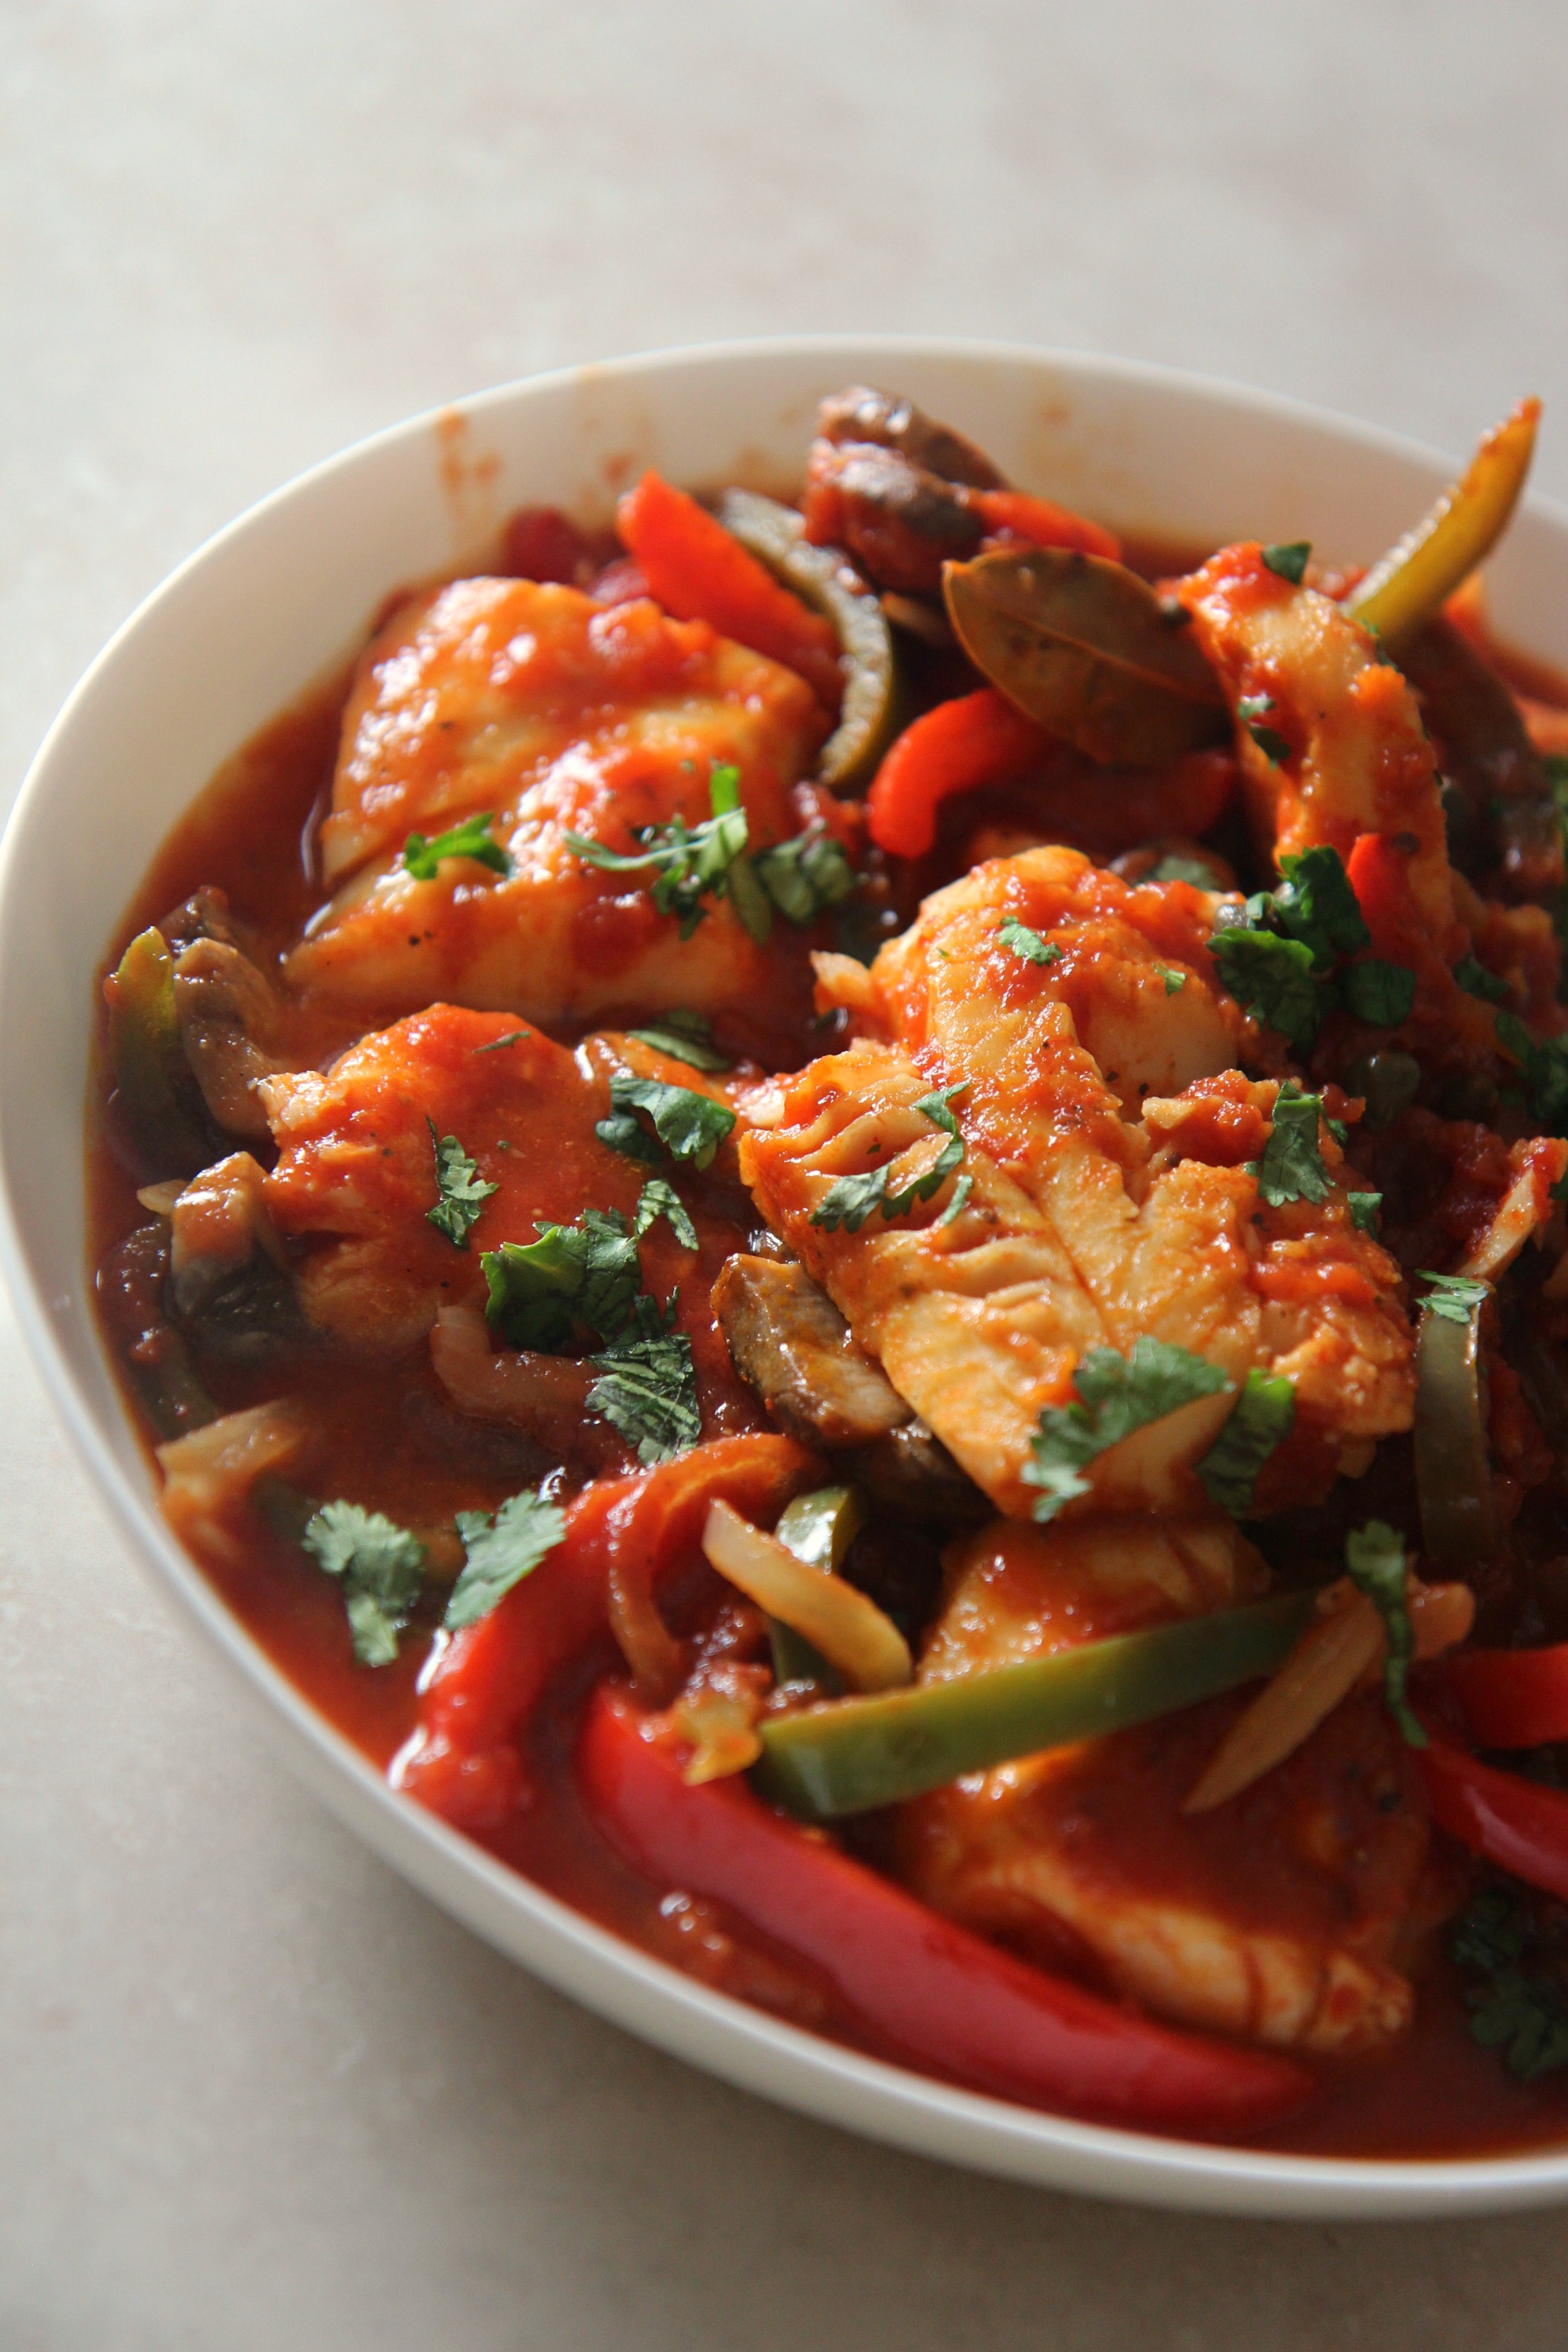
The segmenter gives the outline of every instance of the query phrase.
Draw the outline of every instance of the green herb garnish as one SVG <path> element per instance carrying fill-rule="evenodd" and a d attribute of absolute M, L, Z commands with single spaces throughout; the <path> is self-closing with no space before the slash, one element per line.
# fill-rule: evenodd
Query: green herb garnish
<path fill-rule="evenodd" d="M 1353 1227 L 1376 1237 L 1380 1225 L 1380 1213 L 1383 1196 L 1380 1192 L 1348 1192 L 1346 1199 Z"/>
<path fill-rule="evenodd" d="M 1261 548 L 1261 559 L 1266 568 L 1292 585 L 1300 585 L 1311 551 L 1311 541 L 1301 541 L 1270 544 Z"/>
<path fill-rule="evenodd" d="M 1345 1554 L 1347 1572 L 1354 1586 L 1373 1602 L 1384 1622 L 1387 1650 L 1384 1670 L 1384 1699 L 1406 1744 L 1418 1748 L 1427 1746 L 1426 1735 L 1409 1705 L 1406 1693 L 1409 1666 L 1415 1654 L 1415 1636 L 1407 1604 L 1405 1556 L 1403 1538 L 1385 1523 L 1374 1520 L 1347 1535 Z"/>
<path fill-rule="evenodd" d="M 512 859 L 502 845 L 489 837 L 494 814 L 487 812 L 463 819 L 458 824 L 430 839 L 417 832 L 408 834 L 402 855 L 402 863 L 410 875 L 422 881 L 435 880 L 440 862 L 452 858 L 468 858 L 508 878 L 512 871 Z"/>
<path fill-rule="evenodd" d="M 1247 727 L 1251 739 L 1273 766 L 1278 766 L 1291 756 L 1292 748 L 1288 740 L 1263 722 L 1268 713 L 1276 708 L 1273 698 L 1265 693 L 1240 697 L 1237 705 L 1237 716 Z"/>
<path fill-rule="evenodd" d="M 1080 1401 L 1066 1407 L 1046 1407 L 1032 1442 L 1032 1459 L 1021 1474 L 1025 1483 L 1044 1490 L 1034 1508 L 1036 1521 L 1049 1522 L 1068 1500 L 1090 1491 L 1089 1483 L 1079 1475 L 1089 1462 L 1142 1426 L 1162 1419 L 1199 1398 L 1227 1391 L 1231 1385 L 1222 1369 L 1178 1346 L 1144 1335 L 1136 1339 L 1128 1357 L 1106 1347 L 1088 1350 L 1077 1367 L 1073 1382 Z"/>
<path fill-rule="evenodd" d="M 1341 1001 L 1353 1016 L 1371 1024 L 1395 1027 L 1408 1018 L 1415 1001 L 1415 976 L 1408 968 L 1379 959 L 1368 958 L 1346 967 L 1340 978 Z"/>
<path fill-rule="evenodd" d="M 1509 984 L 1486 968 L 1473 953 L 1468 952 L 1453 966 L 1453 977 L 1461 990 L 1478 999 L 1497 1003 L 1506 1003 L 1510 995 Z"/>
<path fill-rule="evenodd" d="M 504 1243 L 479 1261 L 488 1284 L 487 1319 L 512 1347 L 542 1353 L 570 1353 L 581 1325 L 601 1341 L 615 1339 L 626 1325 L 642 1284 L 637 1244 L 620 1212 L 587 1210 L 574 1225 L 540 1224 L 532 1244 Z"/>
<path fill-rule="evenodd" d="M 844 849 L 819 818 L 798 835 L 759 854 L 754 861 L 757 876 L 774 906 L 791 922 L 803 928 L 818 919 L 824 912 L 843 905 L 858 889 L 858 878 Z"/>
<path fill-rule="evenodd" d="M 997 935 L 1001 943 L 1009 948 L 1019 960 L 1043 967 L 1061 959 L 1062 951 L 1059 947 L 1044 940 L 1034 930 L 1014 917 L 1008 916 L 1000 924 Z"/>
<path fill-rule="evenodd" d="M 300 1540 L 321 1570 L 341 1581 L 355 1659 L 374 1668 L 393 1663 L 398 1654 L 398 1640 L 423 1587 L 425 1549 L 416 1537 L 383 1515 L 342 1500 L 334 1500 L 314 1512 Z"/>
<path fill-rule="evenodd" d="M 929 1200 L 962 1164 L 965 1146 L 949 1104 L 963 1089 L 962 1085 L 936 1091 L 921 1099 L 914 1107 L 949 1137 L 930 1169 L 896 1191 L 889 1192 L 890 1170 L 888 1166 L 837 1180 L 811 1214 L 811 1223 L 828 1231 L 858 1232 L 877 1208 L 888 1221 L 907 1213 L 919 1201 Z"/>
<path fill-rule="evenodd" d="M 684 1333 L 658 1328 L 652 1300 L 643 1298 L 637 1307 L 650 1310 L 625 1337 L 590 1360 L 601 1376 L 587 1391 L 587 1407 L 615 1426 L 646 1465 L 663 1461 L 695 1444 L 700 1434 L 700 1415 L 690 1341 Z"/>
<path fill-rule="evenodd" d="M 1458 1324 L 1468 1324 L 1474 1310 L 1491 1294 L 1491 1284 L 1470 1277 L 1440 1275 L 1418 1269 L 1416 1278 L 1433 1286 L 1420 1303 L 1423 1309 L 1443 1319 Z"/>
<path fill-rule="evenodd" d="M 1564 1984 L 1561 1958 L 1562 1929 L 1544 1927 L 1510 1891 L 1496 1886 L 1479 1894 L 1453 1928 L 1448 1949 L 1455 1965 L 1485 1980 L 1465 1989 L 1472 2037 L 1483 2047 L 1499 2051 L 1510 2073 L 1530 2082 L 1568 2063 L 1568 1987 Z"/>
<path fill-rule="evenodd" d="M 702 900 L 733 897 L 738 913 L 755 937 L 759 922 L 764 940 L 772 922 L 766 900 L 747 861 L 739 892 L 735 888 L 737 870 L 744 862 L 748 838 L 748 820 L 739 800 L 739 770 L 732 765 L 714 762 L 710 774 L 710 816 L 689 829 L 679 815 L 666 825 L 631 828 L 640 848 L 633 854 L 616 853 L 598 842 L 567 831 L 565 845 L 582 860 L 609 872 L 653 872 L 650 894 L 658 912 L 679 918 L 680 940 L 689 940 L 710 910 Z"/>
<path fill-rule="evenodd" d="M 565 1517 L 560 1507 L 526 1490 L 503 1503 L 494 1517 L 483 1511 L 458 1512 L 456 1523 L 465 1549 L 465 1564 L 453 1587 L 443 1621 L 447 1631 L 458 1631 L 487 1616 L 508 1591 L 532 1571 L 564 1536 Z"/>
<path fill-rule="evenodd" d="M 1294 1384 L 1285 1376 L 1271 1377 L 1255 1368 L 1250 1370 L 1237 1402 L 1209 1452 L 1196 1466 L 1196 1474 L 1213 1503 L 1239 1521 L 1253 1515 L 1257 1477 L 1276 1449 L 1289 1436 L 1295 1421 Z"/>
<path fill-rule="evenodd" d="M 456 1136 L 438 1137 L 434 1122 L 426 1117 L 435 1159 L 437 1202 L 426 1213 L 426 1218 L 458 1249 L 467 1249 L 468 1235 L 485 1203 L 500 1188 L 479 1178 L 477 1162 L 467 1154 Z"/>
<path fill-rule="evenodd" d="M 642 1186 L 633 1221 L 633 1235 L 639 1239 L 647 1232 L 661 1215 L 668 1220 L 680 1246 L 694 1251 L 699 1247 L 699 1236 L 686 1207 L 668 1181 L 655 1176 Z"/>
<path fill-rule="evenodd" d="M 1315 1042 L 1327 1006 L 1314 975 L 1312 953 L 1302 942 L 1242 922 L 1222 928 L 1207 942 L 1223 983 L 1249 1016 L 1272 1028 L 1303 1053 Z"/>
<path fill-rule="evenodd" d="M 1271 1132 L 1260 1161 L 1247 1163 L 1248 1171 L 1257 1178 L 1260 1197 L 1272 1208 L 1302 1199 L 1316 1204 L 1325 1199 L 1331 1188 L 1317 1137 L 1322 1105 L 1319 1096 L 1304 1093 L 1294 1080 L 1286 1080 L 1280 1087 L 1274 1108 Z"/>
<path fill-rule="evenodd" d="M 703 1072 L 716 1073 L 729 1070 L 733 1065 L 713 1046 L 710 1024 L 700 1015 L 685 1010 L 676 1010 L 662 1015 L 648 1024 L 626 1033 L 632 1037 L 671 1057 Z"/>
<path fill-rule="evenodd" d="M 595 1132 L 605 1144 L 624 1155 L 657 1164 L 659 1155 L 657 1146 L 651 1148 L 634 1114 L 640 1111 L 648 1115 L 659 1145 L 673 1158 L 704 1171 L 711 1164 L 719 1148 L 736 1125 L 736 1113 L 700 1092 L 655 1079 L 617 1073 L 609 1079 L 612 1116 L 595 1125 Z"/>

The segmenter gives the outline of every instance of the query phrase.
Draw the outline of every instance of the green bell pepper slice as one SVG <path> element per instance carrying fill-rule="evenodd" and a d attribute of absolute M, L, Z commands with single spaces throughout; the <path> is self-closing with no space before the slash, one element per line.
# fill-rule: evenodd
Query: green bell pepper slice
<path fill-rule="evenodd" d="M 802 518 L 795 509 L 752 492 L 733 488 L 725 493 L 718 512 L 722 525 L 785 586 L 830 621 L 849 664 L 838 725 L 820 753 L 816 778 L 837 793 L 853 793 L 868 787 L 886 749 L 901 728 L 905 714 L 892 631 L 877 596 L 846 584 L 842 554 L 805 541 Z"/>
<path fill-rule="evenodd" d="M 973 1771 L 1155 1718 L 1266 1675 L 1282 1663 L 1311 1614 L 1313 1594 L 1295 1591 L 1230 1611 L 1197 1616 L 943 1682 L 869 1696 L 837 1700 L 772 1718 L 759 1727 L 763 1753 L 752 1776 L 762 1793 L 800 1816 L 822 1821 L 899 1802 Z"/>

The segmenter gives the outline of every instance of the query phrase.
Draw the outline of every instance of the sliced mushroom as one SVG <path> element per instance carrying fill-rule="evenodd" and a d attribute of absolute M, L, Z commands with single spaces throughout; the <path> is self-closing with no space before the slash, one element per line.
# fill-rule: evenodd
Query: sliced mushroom
<path fill-rule="evenodd" d="M 1430 623 L 1400 650 L 1399 666 L 1417 691 L 1427 727 L 1437 741 L 1445 779 L 1445 807 L 1451 860 L 1472 877 L 1491 873 L 1509 898 L 1536 899 L 1561 887 L 1564 877 L 1562 831 L 1547 771 L 1527 731 L 1520 709 L 1503 679 L 1453 625 L 1439 618 Z"/>
<path fill-rule="evenodd" d="M 174 1000 L 184 1050 L 210 1112 L 226 1132 L 262 1140 L 269 1132 L 265 1110 L 255 1090 L 257 1082 L 288 1066 L 268 1050 L 268 1041 L 276 1034 L 278 1006 L 272 985 L 232 940 L 205 935 L 194 939 L 179 954 L 174 975 Z"/>
<path fill-rule="evenodd" d="M 951 1527 L 976 1525 L 994 1516 L 994 1506 L 924 1422 L 914 1417 L 869 1445 L 856 1464 L 856 1477 L 879 1512 L 894 1519 Z"/>
<path fill-rule="evenodd" d="M 239 1151 L 206 1169 L 182 1190 L 172 1209 L 169 1302 L 174 1320 L 207 1347 L 235 1358 L 253 1358 L 265 1354 L 275 1340 L 296 1336 L 303 1326 L 284 1245 L 265 1206 L 264 1172 L 251 1154 Z"/>
<path fill-rule="evenodd" d="M 762 1257 L 741 1255 L 728 1260 L 713 1286 L 712 1305 L 736 1369 L 763 1399 L 775 1421 L 786 1433 L 808 1443 L 839 1448 L 873 1443 L 914 1417 L 876 1363 L 855 1343 L 839 1311 L 798 1264 L 781 1265 Z"/>
<path fill-rule="evenodd" d="M 816 428 L 819 437 L 833 444 L 872 444 L 895 450 L 942 479 L 983 489 L 1006 488 L 1005 478 L 987 457 L 965 437 L 931 417 L 908 397 L 854 384 L 821 403 Z"/>

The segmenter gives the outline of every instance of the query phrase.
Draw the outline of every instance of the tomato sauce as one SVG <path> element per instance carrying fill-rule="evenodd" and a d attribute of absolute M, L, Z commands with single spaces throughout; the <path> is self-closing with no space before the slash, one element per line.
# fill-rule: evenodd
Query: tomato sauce
<path fill-rule="evenodd" d="M 593 1828 L 575 1792 L 568 1758 L 584 1689 L 619 1659 L 607 1639 L 558 1686 L 534 1731 L 539 1799 L 480 1841 L 497 1857 L 600 1924 L 722 1990 L 875 2056 L 897 2055 L 871 2025 L 846 2010 L 814 1970 L 710 1904 L 653 1886 L 625 1865 Z M 1414 2030 L 1377 2056 L 1318 2065 L 1321 2094 L 1306 2113 L 1251 2143 L 1318 2155 L 1418 2158 L 1548 2147 L 1568 2140 L 1568 2074 L 1521 2084 L 1471 2038 L 1458 1974 L 1436 1953 L 1420 1974 Z M 310 842 L 330 786 L 348 678 L 328 679 L 258 734 L 222 770 L 159 852 L 110 949 L 109 970 L 131 938 L 204 884 L 220 887 L 265 949 L 281 950 L 323 897 Z M 506 1433 L 457 1423 L 424 1349 L 368 1368 L 301 1352 L 287 1384 L 305 1403 L 337 1493 L 412 1524 L 449 1520 L 458 1509 L 495 1509 L 520 1483 Z M 340 1594 L 286 1532 L 261 1527 L 241 1558 L 206 1559 L 205 1571 L 267 1655 L 373 1764 L 384 1770 L 411 1732 L 426 1642 L 416 1621 L 394 1664 L 373 1672 L 354 1664 Z M 146 1216 L 103 1097 L 101 1037 L 89 1117 L 89 1265 L 93 1267 Z M 308 999 L 289 1002 L 280 1049 L 297 1068 L 327 1063 L 371 1026 L 362 1010 L 327 1007 Z M 773 1067 L 790 1067 L 817 1051 L 801 968 L 786 1023 L 720 1022 L 722 1041 Z M 277 1392 L 278 1373 L 203 1365 L 221 1405 L 233 1410 Z M 762 1425 L 752 1401 L 737 1385 L 732 1425 Z M 874 1860 L 879 1833 L 875 1819 L 858 1827 L 851 1842 Z M 729 1197 L 706 1204 L 712 1218 L 743 1220 L 745 1204 Z M 1176 551 L 1162 548 L 1147 568 L 1174 569 Z"/>

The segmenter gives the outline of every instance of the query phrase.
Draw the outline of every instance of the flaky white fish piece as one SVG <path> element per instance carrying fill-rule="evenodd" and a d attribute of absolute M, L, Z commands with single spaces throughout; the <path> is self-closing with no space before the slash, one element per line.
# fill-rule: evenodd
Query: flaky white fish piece
<path fill-rule="evenodd" d="M 1213 910 L 1189 885 L 1134 891 L 1069 850 L 1042 849 L 984 866 L 927 902 L 914 926 L 879 956 L 859 1016 L 883 1031 L 784 1081 L 779 1123 L 742 1139 L 741 1167 L 760 1207 L 838 1305 L 858 1339 L 1003 1511 L 1026 1517 L 1038 1497 L 1026 1475 L 1042 1410 L 1073 1402 L 1075 1369 L 1091 1348 L 1129 1354 L 1144 1336 L 1181 1348 L 1218 1369 L 1230 1387 L 1146 1424 L 1089 1465 L 1093 1496 L 1068 1509 L 1184 1509 L 1202 1501 L 1194 1473 L 1250 1370 L 1298 1377 L 1304 1444 L 1319 1444 L 1310 1480 L 1321 1485 L 1341 1444 L 1408 1427 L 1414 1404 L 1413 1347 L 1394 1262 L 1352 1223 L 1338 1142 L 1320 1130 L 1326 1198 L 1272 1209 L 1260 1200 L 1255 1165 L 1268 1138 L 1277 1084 L 1231 1073 L 1242 1016 L 1215 986 L 1205 948 Z M 919 1103 L 940 1088 L 964 1138 L 968 1199 L 954 1207 L 955 1183 L 886 1219 L 877 1206 L 856 1231 L 829 1221 L 833 1185 L 907 1155 L 915 1169 L 942 1139 Z M 1161 1127 L 1128 1116 L 1123 1101 L 1163 1109 Z M 1088 1039 L 1117 1061 L 1103 1071 Z"/>
<path fill-rule="evenodd" d="M 649 897 L 653 874 L 605 872 L 574 853 L 567 833 L 637 855 L 636 829 L 706 820 L 713 767 L 734 766 L 753 850 L 801 829 L 791 795 L 828 722 L 801 677 L 698 623 L 674 622 L 647 600 L 606 608 L 569 586 L 480 577 L 454 582 L 399 606 L 361 658 L 347 707 L 321 857 L 337 893 L 287 960 L 288 983 L 384 1013 L 443 1001 L 552 1020 L 592 1017 L 609 1007 L 679 1004 L 707 1011 L 766 991 L 773 965 L 723 900 L 710 899 L 690 938 Z M 470 858 L 448 857 L 427 880 L 409 872 L 401 856 L 410 832 L 433 837 L 481 811 L 493 814 L 492 837 L 511 862 L 506 877 Z"/>

